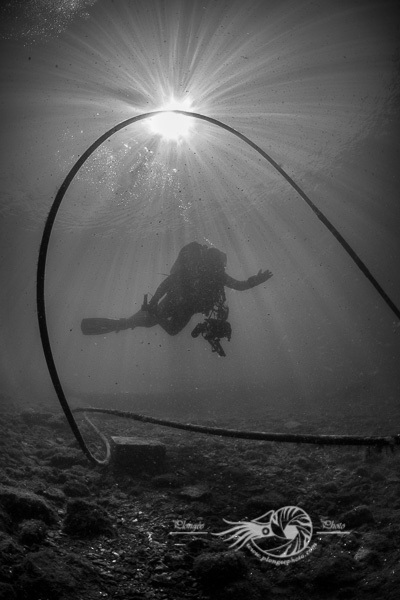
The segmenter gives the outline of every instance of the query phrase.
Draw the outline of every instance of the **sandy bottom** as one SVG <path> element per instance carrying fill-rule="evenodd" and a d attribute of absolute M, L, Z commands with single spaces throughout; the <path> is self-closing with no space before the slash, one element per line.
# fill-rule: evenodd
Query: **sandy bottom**
<path fill-rule="evenodd" d="M 125 470 L 92 468 L 78 447 L 62 413 L 11 410 L 0 415 L 0 597 L 6 599 L 29 600 L 160 599 L 201 599 L 242 600 L 338 598 L 397 599 L 400 586 L 400 461 L 398 453 L 346 447 L 323 447 L 243 441 L 183 432 L 105 416 L 92 418 L 106 435 L 133 436 L 162 442 L 166 448 L 166 462 L 150 466 L 134 465 Z M 305 539 L 299 520 L 285 520 L 283 507 L 300 508 L 312 524 L 311 538 Z M 288 550 L 291 560 L 277 556 L 277 547 L 296 538 L 303 550 L 297 553 L 292 543 Z M 102 453 L 102 445 L 84 422 L 81 427 L 93 450 Z M 302 424 L 293 420 L 274 424 L 277 430 L 302 431 Z M 273 514 L 277 517 L 271 537 L 255 537 L 264 523 L 264 535 Z M 225 532 L 232 526 L 223 521 L 243 522 L 231 540 Z M 242 427 L 242 423 L 225 422 L 221 426 Z M 199 424 L 216 425 L 211 419 Z M 242 536 L 251 532 L 246 544 Z"/>

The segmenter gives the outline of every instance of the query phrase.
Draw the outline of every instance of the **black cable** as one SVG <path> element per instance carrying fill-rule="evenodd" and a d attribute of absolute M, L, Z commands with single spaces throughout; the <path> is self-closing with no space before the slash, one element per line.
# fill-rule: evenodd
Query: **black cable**
<path fill-rule="evenodd" d="M 122 411 L 114 409 L 90 408 L 75 408 L 73 412 L 93 412 L 102 413 L 118 417 L 131 419 L 137 421 L 183 430 L 196 432 L 211 435 L 215 435 L 239 439 L 280 442 L 293 443 L 304 443 L 320 445 L 341 445 L 374 446 L 382 447 L 386 446 L 393 447 L 400 444 L 400 435 L 390 436 L 366 436 L 344 435 L 323 435 L 301 434 L 277 433 L 268 432 L 248 431 L 211 427 L 182 423 L 165 419 L 161 419 L 126 411 Z"/>
<path fill-rule="evenodd" d="M 176 110 L 170 112 L 174 112 L 190 116 L 205 120 L 218 126 L 230 132 L 240 138 L 254 149 L 270 163 L 284 178 L 303 199 L 321 222 L 325 225 L 332 234 L 375 288 L 394 313 L 400 320 L 400 310 L 385 292 L 381 286 L 355 251 L 329 220 L 287 173 L 284 169 L 263 150 L 256 144 L 244 135 L 227 125 L 215 119 L 199 114 Z"/>
<path fill-rule="evenodd" d="M 248 138 L 231 127 L 213 118 L 197 113 L 179 110 L 170 111 L 156 111 L 132 117 L 114 126 L 98 138 L 82 155 L 72 167 L 59 189 L 53 202 L 46 220 L 39 251 L 37 271 L 36 293 L 38 322 L 43 349 L 50 376 L 58 398 L 71 428 L 82 450 L 93 464 L 104 464 L 104 461 L 99 461 L 89 450 L 80 432 L 66 399 L 53 357 L 47 326 L 45 302 L 45 273 L 48 248 L 52 230 L 60 205 L 68 188 L 78 171 L 93 152 L 106 140 L 120 130 L 135 122 L 149 118 L 159 114 L 171 112 L 206 121 L 228 131 L 244 141 L 254 149 L 270 163 L 299 194 L 313 211 L 318 218 L 329 230 L 339 242 L 400 320 L 400 311 L 387 295 L 360 258 L 332 224 L 285 171 L 265 152 Z M 280 434 L 267 434 L 277 436 Z M 278 437 L 273 438 L 278 441 Z"/>

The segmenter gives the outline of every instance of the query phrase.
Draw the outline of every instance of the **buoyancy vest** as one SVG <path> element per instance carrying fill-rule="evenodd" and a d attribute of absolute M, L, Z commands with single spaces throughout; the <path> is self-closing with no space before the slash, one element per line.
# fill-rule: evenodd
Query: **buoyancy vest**
<path fill-rule="evenodd" d="M 177 275 L 185 292 L 187 299 L 195 304 L 198 312 L 207 312 L 211 310 L 213 306 L 224 294 L 224 279 L 226 263 L 227 259 L 226 254 L 215 248 L 210 248 L 197 242 L 190 242 L 181 249 L 170 271 L 171 275 Z"/>

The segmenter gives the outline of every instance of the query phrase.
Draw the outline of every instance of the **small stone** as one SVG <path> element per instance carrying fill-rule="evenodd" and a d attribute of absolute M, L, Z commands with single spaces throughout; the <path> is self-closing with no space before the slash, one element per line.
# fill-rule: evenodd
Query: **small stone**
<path fill-rule="evenodd" d="M 286 498 L 278 492 L 271 491 L 264 494 L 254 496 L 245 503 L 244 508 L 245 514 L 252 518 L 258 517 L 270 510 L 276 510 L 291 503 Z"/>
<path fill-rule="evenodd" d="M 66 499 L 64 492 L 60 489 L 55 487 L 51 487 L 40 491 L 40 495 L 48 499 L 56 504 L 57 504 L 61 505 L 65 503 Z"/>
<path fill-rule="evenodd" d="M 364 467 L 360 467 L 356 469 L 355 474 L 360 477 L 367 477 L 370 475 L 370 471 Z"/>
<path fill-rule="evenodd" d="M 12 487 L 0 486 L 0 503 L 13 520 L 19 521 L 26 519 L 38 519 L 50 524 L 56 521 L 56 517 L 53 510 L 44 499 L 31 492 Z"/>
<path fill-rule="evenodd" d="M 64 484 L 62 489 L 65 495 L 69 497 L 82 497 L 90 495 L 90 491 L 87 485 L 81 482 L 77 481 L 71 481 Z"/>
<path fill-rule="evenodd" d="M 291 430 L 298 429 L 300 426 L 301 428 L 301 423 L 297 421 L 293 420 L 292 421 L 288 421 L 284 423 L 284 427 L 287 429 Z"/>
<path fill-rule="evenodd" d="M 16 600 L 17 597 L 13 587 L 9 584 L 1 582 L 0 583 L 0 598 L 2 598 L 2 600 Z"/>
<path fill-rule="evenodd" d="M 69 425 L 67 420 L 66 419 L 64 414 L 55 414 L 54 413 L 47 423 L 49 427 L 53 429 L 60 430 L 69 430 Z"/>
<path fill-rule="evenodd" d="M 153 477 L 151 481 L 154 486 L 158 488 L 176 488 L 183 484 L 182 477 L 174 473 L 166 473 Z"/>
<path fill-rule="evenodd" d="M 152 584 L 156 586 L 167 586 L 174 585 L 175 583 L 172 579 L 170 575 L 166 573 L 156 573 L 156 574 L 152 576 L 151 581 Z"/>
<path fill-rule="evenodd" d="M 48 423 L 51 418 L 53 417 L 52 413 L 42 412 L 37 412 L 28 410 L 21 413 L 21 419 L 26 423 L 30 425 L 39 425 Z"/>
<path fill-rule="evenodd" d="M 155 473 L 163 469 L 165 460 L 166 450 L 165 445 L 158 441 L 145 438 L 124 437 L 120 436 L 111 436 L 112 462 L 114 468 L 128 470 L 135 472 L 141 472 L 145 471 Z"/>
<path fill-rule="evenodd" d="M 335 482 L 327 482 L 327 483 L 322 485 L 321 488 L 321 490 L 325 493 L 337 493 L 339 488 Z"/>
<path fill-rule="evenodd" d="M 12 522 L 8 514 L 0 508 L 0 532 L 9 532 L 11 529 Z"/>
<path fill-rule="evenodd" d="M 357 527 L 369 523 L 374 522 L 374 518 L 372 513 L 368 506 L 360 505 L 342 515 L 341 521 L 345 523 L 346 528 Z"/>
<path fill-rule="evenodd" d="M 297 466 L 306 471 L 310 471 L 314 469 L 315 469 L 316 465 L 314 462 L 304 457 L 299 457 L 297 460 Z"/>
<path fill-rule="evenodd" d="M 39 520 L 32 519 L 23 521 L 20 525 L 20 529 L 19 533 L 18 540 L 21 544 L 29 546 L 43 542 L 46 537 L 47 527 L 44 522 Z"/>
<path fill-rule="evenodd" d="M 94 581 L 95 573 L 92 565 L 85 559 L 77 554 L 68 552 L 64 550 L 61 554 L 49 548 L 44 548 L 37 551 L 27 552 L 23 560 L 16 564 L 13 570 L 14 581 L 17 581 L 18 598 L 41 599 L 50 599 L 86 597 L 82 592 L 82 588 Z"/>
<path fill-rule="evenodd" d="M 59 451 L 52 455 L 49 460 L 50 465 L 59 469 L 68 469 L 77 464 L 86 463 L 86 459 L 81 451 L 70 449 L 63 451 Z"/>
<path fill-rule="evenodd" d="M 356 553 L 354 559 L 359 562 L 370 564 L 375 564 L 373 565 L 378 566 L 381 564 L 381 560 L 377 552 L 366 547 L 360 547 Z"/>
<path fill-rule="evenodd" d="M 317 585 L 326 589 L 330 588 L 331 590 L 346 585 L 354 585 L 357 581 L 359 577 L 358 569 L 359 565 L 355 560 L 347 556 L 342 556 L 322 558 L 316 565 L 313 579 Z"/>
<path fill-rule="evenodd" d="M 384 474 L 380 472 L 376 472 L 371 475 L 371 479 L 378 482 L 380 481 L 384 481 L 386 478 Z"/>
<path fill-rule="evenodd" d="M 197 485 L 199 486 L 193 485 L 195 486 L 188 486 L 179 491 L 179 497 L 189 500 L 198 501 L 205 501 L 211 499 L 211 493 L 209 489 L 204 486 Z"/>
<path fill-rule="evenodd" d="M 67 506 L 67 510 L 64 522 L 64 532 L 71 536 L 85 538 L 101 534 L 112 534 L 112 523 L 106 511 L 97 504 L 78 499 L 71 501 Z"/>
<path fill-rule="evenodd" d="M 245 556 L 239 551 L 228 551 L 217 553 L 203 553 L 195 558 L 193 568 L 194 575 L 198 578 L 204 587 L 211 588 L 223 586 L 245 576 L 248 571 L 248 567 Z"/>

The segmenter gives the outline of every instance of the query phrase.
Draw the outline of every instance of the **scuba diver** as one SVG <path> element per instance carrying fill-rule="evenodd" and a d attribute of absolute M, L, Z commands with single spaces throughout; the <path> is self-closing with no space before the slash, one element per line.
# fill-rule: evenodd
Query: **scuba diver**
<path fill-rule="evenodd" d="M 87 335 L 100 334 L 139 327 L 152 327 L 159 324 L 169 335 L 174 336 L 183 330 L 195 314 L 202 313 L 206 317 L 203 323 L 199 323 L 192 332 L 192 337 L 197 337 L 201 334 L 210 344 L 213 352 L 217 352 L 221 357 L 226 355 L 219 341 L 225 337 L 229 342 L 231 335 L 231 325 L 227 320 L 229 312 L 226 302 L 225 287 L 241 291 L 250 289 L 267 281 L 273 275 L 269 270 L 260 271 L 244 281 L 236 280 L 225 272 L 227 261 L 227 255 L 216 248 L 191 241 L 181 249 L 175 262 L 165 280 L 161 282 L 151 300 L 147 303 L 147 293 L 140 310 L 129 318 L 116 320 L 108 319 L 83 319 L 81 326 L 83 333 Z"/>

